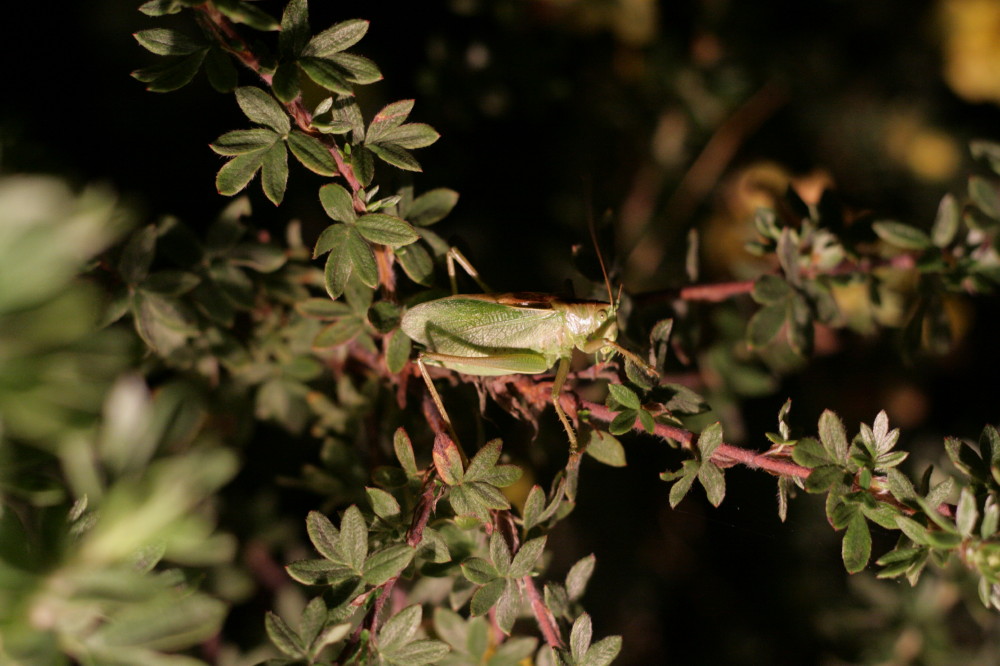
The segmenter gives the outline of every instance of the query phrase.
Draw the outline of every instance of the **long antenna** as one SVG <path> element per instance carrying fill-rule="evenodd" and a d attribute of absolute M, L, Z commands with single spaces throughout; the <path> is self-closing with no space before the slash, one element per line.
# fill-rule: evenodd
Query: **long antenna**
<path fill-rule="evenodd" d="M 598 242 L 594 220 L 591 193 L 589 187 L 587 187 L 587 215 L 589 231 L 596 255 L 599 261 L 609 298 L 609 303 L 615 307 L 615 301 L 609 277 L 600 247 Z"/>

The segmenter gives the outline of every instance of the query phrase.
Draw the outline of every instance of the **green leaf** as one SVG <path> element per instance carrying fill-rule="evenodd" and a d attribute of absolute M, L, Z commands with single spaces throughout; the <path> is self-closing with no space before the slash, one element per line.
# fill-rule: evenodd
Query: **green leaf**
<path fill-rule="evenodd" d="M 145 280 L 154 259 L 158 233 L 155 225 L 147 225 L 131 235 L 123 250 L 118 262 L 118 270 L 122 278 L 127 284 L 136 285 Z"/>
<path fill-rule="evenodd" d="M 320 233 L 313 251 L 313 257 L 314 259 L 328 252 L 332 252 L 337 254 L 343 251 L 343 247 L 346 241 L 346 235 L 348 231 L 348 227 L 344 224 L 332 224 L 327 227 Z M 346 312 L 332 313 L 328 316 L 337 316 L 340 314 L 346 314 Z M 315 315 L 306 315 L 309 316 L 317 316 Z"/>
<path fill-rule="evenodd" d="M 434 610 L 433 621 L 435 634 L 441 637 L 454 648 L 463 651 L 467 650 L 467 639 L 469 628 L 464 618 L 454 611 L 446 607 L 436 606 Z"/>
<path fill-rule="evenodd" d="M 818 428 L 820 439 L 831 460 L 844 465 L 848 461 L 849 447 L 844 426 L 838 415 L 830 410 L 825 410 L 819 419 Z"/>
<path fill-rule="evenodd" d="M 488 509 L 499 510 L 510 509 L 510 503 L 496 486 L 483 482 L 474 482 L 462 487 L 468 489 L 479 505 Z"/>
<path fill-rule="evenodd" d="M 408 150 L 417 149 L 428 146 L 434 143 L 440 138 L 440 134 L 429 125 L 422 123 L 408 123 L 385 133 L 380 143 L 392 144 Z"/>
<path fill-rule="evenodd" d="M 392 103 L 382 108 L 374 117 L 368 127 L 365 138 L 365 143 L 375 143 L 384 137 L 386 133 L 402 125 L 411 112 L 414 105 L 414 100 L 409 99 Z"/>
<path fill-rule="evenodd" d="M 260 88 L 252 86 L 244 86 L 236 89 L 235 93 L 237 102 L 244 113 L 251 121 L 270 128 L 282 135 L 286 135 L 290 130 L 290 121 L 287 113 L 273 97 Z"/>
<path fill-rule="evenodd" d="M 251 153 L 237 155 L 219 169 L 216 179 L 216 186 L 219 193 L 226 196 L 233 196 L 245 188 L 261 166 L 267 154 L 268 150 L 261 150 Z"/>
<path fill-rule="evenodd" d="M 353 95 L 353 90 L 343 70 L 336 64 L 326 59 L 313 57 L 303 57 L 297 62 L 309 78 L 322 87 L 338 94 L 348 96 Z"/>
<path fill-rule="evenodd" d="M 166 269 L 157 271 L 148 275 L 141 285 L 143 290 L 156 293 L 164 296 L 176 298 L 191 291 L 201 282 L 201 278 L 196 274 L 184 271 Z"/>
<path fill-rule="evenodd" d="M 276 98 L 282 103 L 287 104 L 293 101 L 300 95 L 301 87 L 299 68 L 297 64 L 293 62 L 282 62 L 278 66 L 274 73 L 271 84 L 272 91 Z"/>
<path fill-rule="evenodd" d="M 419 470 L 416 464 L 413 448 L 409 436 L 401 426 L 394 434 L 393 443 L 395 455 L 401 466 L 408 476 L 419 476 Z"/>
<path fill-rule="evenodd" d="M 576 663 L 582 662 L 591 643 L 592 635 L 592 623 L 589 615 L 584 611 L 575 621 L 572 627 L 569 644 L 571 653 Z"/>
<path fill-rule="evenodd" d="M 724 498 L 725 494 L 725 479 L 723 471 L 718 466 L 708 461 L 704 461 L 699 469 L 698 478 L 705 490 L 710 503 L 714 506 L 719 506 Z"/>
<path fill-rule="evenodd" d="M 139 7 L 139 11 L 149 16 L 162 16 L 171 14 L 175 14 L 181 11 L 185 8 L 185 4 L 177 0 L 148 0 Z"/>
<path fill-rule="evenodd" d="M 401 572 L 412 560 L 416 551 L 413 547 L 403 544 L 397 544 L 371 554 L 365 561 L 363 568 L 363 579 L 367 584 L 375 586 L 381 585 Z"/>
<path fill-rule="evenodd" d="M 309 41 L 301 54 L 309 56 L 326 56 L 346 50 L 362 39 L 368 30 L 369 22 L 361 19 L 353 19 L 338 23 L 316 35 Z"/>
<path fill-rule="evenodd" d="M 205 72 L 210 84 L 219 93 L 229 93 L 234 91 L 238 83 L 238 73 L 232 62 L 230 55 L 219 47 L 214 47 L 208 50 L 205 60 Z"/>
<path fill-rule="evenodd" d="M 836 465 L 822 465 L 812 469 L 805 481 L 805 485 L 807 492 L 814 493 L 826 492 L 841 481 L 844 475 L 843 469 Z"/>
<path fill-rule="evenodd" d="M 303 584 L 312 585 L 338 585 L 350 580 L 357 580 L 357 573 L 343 564 L 324 559 L 320 560 L 306 560 L 294 562 L 285 567 L 290 577 Z"/>
<path fill-rule="evenodd" d="M 801 283 L 799 260 L 800 255 L 799 248 L 799 239 L 797 233 L 789 227 L 783 227 L 777 241 L 776 255 L 786 279 L 790 285 L 798 287 Z M 794 191 L 789 187 L 789 193 L 794 195 Z"/>
<path fill-rule="evenodd" d="M 276 142 L 265 154 L 261 169 L 261 180 L 264 192 L 268 199 L 276 205 L 280 204 L 283 198 L 287 184 L 288 171 L 287 158 L 287 151 L 284 142 Z"/>
<path fill-rule="evenodd" d="M 671 488 L 669 495 L 669 501 L 671 508 L 675 508 L 686 495 L 697 478 L 701 463 L 690 460 L 685 462 L 680 477 L 675 477 L 676 481 Z M 661 474 L 661 478 L 668 480 L 665 475 Z"/>
<path fill-rule="evenodd" d="M 422 169 L 418 161 L 412 156 L 408 150 L 398 145 L 390 143 L 378 143 L 376 144 L 366 144 L 365 148 L 385 162 L 402 170 L 417 172 L 421 172 Z"/>
<path fill-rule="evenodd" d="M 927 527 L 907 516 L 903 515 L 897 515 L 896 520 L 897 526 L 909 539 L 918 544 L 925 545 L 929 545 L 928 531 Z"/>
<path fill-rule="evenodd" d="M 1000 144 L 992 141 L 984 140 L 972 140 L 969 145 L 969 150 L 974 159 L 980 160 L 985 159 L 989 164 L 991 169 L 996 173 L 1000 172 Z"/>
<path fill-rule="evenodd" d="M 293 658 L 302 658 L 306 656 L 306 651 L 302 641 L 296 633 L 278 616 L 274 612 L 267 611 L 265 618 L 265 626 L 268 636 L 273 644 L 283 653 Z"/>
<path fill-rule="evenodd" d="M 353 203 L 353 197 L 344 187 L 334 182 L 321 187 L 319 191 L 320 201 L 328 216 L 335 220 L 347 223 L 353 223 L 357 218 Z"/>
<path fill-rule="evenodd" d="M 325 176 L 336 176 L 338 172 L 334 159 L 330 153 L 330 149 L 319 140 L 300 131 L 294 129 L 288 136 L 288 146 L 301 164 L 314 173 Z"/>
<path fill-rule="evenodd" d="M 337 546 L 339 539 L 339 532 L 326 515 L 316 511 L 310 511 L 307 517 L 307 531 L 313 545 L 322 556 L 331 561 L 340 561 Z"/>
<path fill-rule="evenodd" d="M 324 282 L 327 292 L 331 299 L 337 299 L 344 293 L 352 271 L 352 264 L 344 249 L 346 242 L 348 228 L 344 225 L 334 225 L 335 230 L 329 234 L 330 252 L 325 265 L 324 274 Z"/>
<path fill-rule="evenodd" d="M 956 524 L 960 534 L 964 537 L 971 537 L 978 519 L 978 510 L 975 497 L 970 487 L 965 487 L 962 490 L 956 511 Z"/>
<path fill-rule="evenodd" d="M 755 281 L 751 295 L 756 302 L 763 305 L 770 305 L 783 302 L 792 292 L 791 288 L 785 280 L 775 275 L 764 274 Z"/>
<path fill-rule="evenodd" d="M 327 56 L 328 60 L 334 63 L 346 72 L 346 78 L 350 82 L 362 85 L 366 85 L 380 81 L 383 77 L 376 63 L 365 57 L 346 53 L 338 53 Z"/>
<path fill-rule="evenodd" d="M 490 582 L 499 577 L 500 573 L 492 563 L 482 558 L 472 557 L 465 560 L 460 566 L 463 574 L 467 580 L 477 584 L 485 584 Z"/>
<path fill-rule="evenodd" d="M 418 603 L 404 609 L 385 622 L 378 634 L 378 645 L 380 652 L 388 652 L 402 647 L 410 641 L 420 625 L 422 617 L 422 608 Z"/>
<path fill-rule="evenodd" d="M 716 422 L 704 429 L 699 436 L 697 442 L 697 446 L 700 453 L 700 459 L 703 461 L 708 461 L 714 452 L 723 442 L 723 433 L 721 423 Z"/>
<path fill-rule="evenodd" d="M 395 249 L 394 253 L 407 276 L 416 283 L 426 286 L 432 285 L 433 261 L 430 255 L 422 245 L 415 243 Z"/>
<path fill-rule="evenodd" d="M 622 636 L 609 636 L 592 645 L 588 650 L 584 658 L 580 663 L 580 666 L 606 666 L 612 663 L 619 653 L 622 646 Z"/>
<path fill-rule="evenodd" d="M 90 636 L 98 645 L 139 647 L 156 650 L 179 650 L 195 645 L 216 633 L 226 615 L 226 605 L 219 601 L 200 594 L 159 602 L 136 604 L 117 614 Z"/>
<path fill-rule="evenodd" d="M 432 639 L 424 639 L 411 642 L 400 648 L 392 650 L 389 654 L 380 649 L 381 656 L 387 659 L 390 664 L 397 664 L 401 666 L 422 666 L 437 663 L 450 652 L 450 648 L 444 642 Z"/>
<path fill-rule="evenodd" d="M 368 551 L 368 529 L 364 518 L 357 506 L 353 505 L 345 511 L 341 521 L 340 536 L 336 546 L 337 552 L 340 556 L 342 561 L 356 571 L 361 572 L 363 568 Z"/>
<path fill-rule="evenodd" d="M 511 565 L 512 557 L 509 547 L 506 540 L 499 530 L 495 530 L 491 536 L 489 542 L 489 546 L 490 558 L 500 575 L 507 576 Z"/>
<path fill-rule="evenodd" d="M 401 511 L 401 507 L 395 497 L 389 493 L 379 488 L 367 487 L 365 489 L 368 496 L 369 502 L 375 514 L 381 518 L 386 519 L 393 518 L 399 516 Z"/>
<path fill-rule="evenodd" d="M 842 544 L 842 556 L 847 573 L 857 573 L 865 568 L 870 558 L 872 541 L 867 521 L 862 513 L 856 511 L 848 523 Z"/>
<path fill-rule="evenodd" d="M 748 325 L 748 342 L 751 347 L 759 349 L 769 344 L 778 334 L 785 322 L 787 313 L 785 302 L 763 307 L 754 314 Z"/>
<path fill-rule="evenodd" d="M 209 146 L 217 154 L 229 156 L 251 153 L 268 149 L 276 142 L 280 141 L 280 135 L 270 129 L 260 128 L 246 130 L 236 130 L 225 133 Z"/>
<path fill-rule="evenodd" d="M 628 409 L 637 410 L 641 407 L 641 403 L 636 393 L 624 385 L 618 384 L 608 384 L 609 395 L 619 404 Z"/>
<path fill-rule="evenodd" d="M 406 210 L 405 218 L 414 225 L 421 226 L 429 226 L 439 221 L 448 215 L 457 203 L 459 194 L 453 190 L 445 188 L 436 188 L 424 193 L 415 199 Z"/>
<path fill-rule="evenodd" d="M 985 214 L 994 220 L 1000 220 L 1000 190 L 993 180 L 978 176 L 973 176 L 969 179 L 968 186 L 968 194 L 973 203 Z"/>
<path fill-rule="evenodd" d="M 396 248 L 416 242 L 419 237 L 410 224 L 401 218 L 381 213 L 371 213 L 358 218 L 356 222 L 359 231 L 368 241 L 385 245 Z"/>
<path fill-rule="evenodd" d="M 821 446 L 819 442 L 812 438 L 804 438 L 797 441 L 792 450 L 792 455 L 794 462 L 802 466 L 810 468 L 816 468 L 825 465 L 829 465 L 833 462 L 828 451 Z"/>
<path fill-rule="evenodd" d="M 623 467 L 627 464 L 624 448 L 618 439 L 608 433 L 598 430 L 591 430 L 588 439 L 585 444 L 585 452 L 599 462 L 614 467 Z"/>
<path fill-rule="evenodd" d="M 348 227 L 344 249 L 351 262 L 353 271 L 364 285 L 375 288 L 378 284 L 378 273 L 374 254 L 371 248 L 354 227 Z"/>
<path fill-rule="evenodd" d="M 907 476 L 896 469 L 889 469 L 886 474 L 887 482 L 887 486 L 894 498 L 902 502 L 908 502 L 914 499 L 917 495 L 915 488 Z"/>
<path fill-rule="evenodd" d="M 488 666 L 517 666 L 527 661 L 535 651 L 538 641 L 532 637 L 512 637 L 498 646 L 495 652 L 488 662 Z M 536 661 L 534 664 L 541 666 L 540 662 Z"/>
<path fill-rule="evenodd" d="M 927 233 L 920 229 L 900 223 L 891 221 L 877 221 L 872 224 L 872 228 L 881 239 L 891 244 L 904 249 L 919 250 L 927 249 L 932 246 L 931 238 Z"/>
<path fill-rule="evenodd" d="M 546 544 L 546 537 L 542 536 L 523 543 L 514 557 L 507 572 L 507 576 L 514 578 L 520 578 L 529 575 L 532 571 L 536 563 L 541 556 Z"/>
<path fill-rule="evenodd" d="M 321 596 L 311 600 L 303 611 L 300 621 L 299 628 L 299 635 L 302 641 L 304 647 L 308 650 L 312 648 L 314 642 L 326 624 L 328 609 L 324 600 Z"/>
<path fill-rule="evenodd" d="M 409 359 L 411 353 L 412 345 L 410 340 L 401 330 L 397 329 L 389 334 L 385 352 L 387 369 L 393 373 L 398 373 L 402 371 Z"/>
<path fill-rule="evenodd" d="M 500 439 L 495 439 L 488 442 L 474 455 L 465 471 L 464 478 L 464 482 L 470 482 L 483 480 L 498 461 L 501 453 L 502 443 Z"/>
<path fill-rule="evenodd" d="M 359 181 L 366 187 L 370 184 L 374 176 L 374 160 L 372 151 L 359 148 L 350 153 L 349 161 Z"/>
<path fill-rule="evenodd" d="M 632 409 L 625 409 L 616 415 L 608 425 L 609 432 L 613 435 L 619 435 L 630 431 L 634 425 L 638 415 L 636 410 Z"/>
<path fill-rule="evenodd" d="M 525 534 L 540 522 L 541 516 L 545 506 L 545 494 L 539 485 L 533 485 L 528 494 L 523 507 L 522 516 Z"/>
<path fill-rule="evenodd" d="M 984 539 L 989 539 L 994 537 L 1000 526 L 1000 504 L 999 506 L 991 495 L 986 501 L 984 507 L 983 518 L 980 527 L 980 536 Z"/>
<path fill-rule="evenodd" d="M 509 636 L 519 613 L 521 605 L 520 587 L 512 581 L 508 580 L 500 597 L 497 602 L 495 616 L 497 625 L 503 633 Z"/>
<path fill-rule="evenodd" d="M 596 557 L 592 554 L 577 561 L 571 568 L 566 577 L 566 590 L 570 600 L 577 600 L 581 598 L 596 566 Z"/>
<path fill-rule="evenodd" d="M 791 349 L 801 356 L 808 356 L 812 348 L 814 330 L 811 309 L 808 302 L 801 293 L 795 293 L 787 302 L 787 338 Z"/>
<path fill-rule="evenodd" d="M 934 245 L 940 248 L 947 247 L 954 239 L 958 231 L 961 218 L 961 211 L 955 196 L 950 193 L 944 196 L 939 205 L 931 233 L 931 240 Z"/>
<path fill-rule="evenodd" d="M 131 75 L 138 80 L 147 84 L 146 89 L 151 92 L 170 92 L 178 89 L 190 83 L 200 67 L 206 55 L 206 50 L 200 50 L 186 56 L 171 57 L 163 63 L 134 71 Z"/>
<path fill-rule="evenodd" d="M 280 29 L 280 24 L 272 17 L 253 6 L 238 0 L 213 0 L 213 3 L 219 11 L 232 21 L 245 24 L 254 29 L 264 31 L 272 31 Z"/>
<path fill-rule="evenodd" d="M 193 53 L 209 45 L 191 38 L 184 34 L 171 29 L 157 28 L 137 32 L 132 35 L 144 48 L 158 55 L 167 56 L 179 56 Z"/>
<path fill-rule="evenodd" d="M 290 0 L 283 13 L 281 21 L 281 30 L 279 34 L 279 50 L 284 57 L 293 57 L 299 54 L 310 39 L 310 31 L 308 13 L 308 8 L 306 0 Z"/>
<path fill-rule="evenodd" d="M 470 609 L 473 616 L 478 616 L 485 615 L 496 603 L 507 587 L 507 580 L 504 578 L 496 578 L 479 588 L 473 595 L 471 600 Z"/>

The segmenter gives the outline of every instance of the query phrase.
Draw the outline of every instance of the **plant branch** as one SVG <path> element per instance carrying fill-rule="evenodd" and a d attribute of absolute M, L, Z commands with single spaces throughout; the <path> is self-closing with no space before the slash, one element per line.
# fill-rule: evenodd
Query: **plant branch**
<path fill-rule="evenodd" d="M 729 467 L 735 464 L 741 464 L 754 469 L 760 469 L 775 475 L 805 479 L 812 471 L 789 460 L 764 453 L 752 451 L 724 443 L 717 448 L 712 456 L 712 461 L 721 467 Z M 696 434 L 685 429 L 656 422 L 654 433 L 660 437 L 680 442 L 686 448 L 693 449 L 697 438 Z M 617 414 L 602 404 L 581 400 L 579 405 L 588 410 L 591 417 L 603 422 L 610 422 Z M 640 432 L 646 432 L 637 422 L 633 429 Z M 573 400 L 572 396 L 563 396 L 563 400 Z"/>
<path fill-rule="evenodd" d="M 521 583 L 528 597 L 535 618 L 546 642 L 551 648 L 560 648 L 564 647 L 557 623 L 549 608 L 544 603 L 531 575 L 527 575 L 521 579 Z"/>

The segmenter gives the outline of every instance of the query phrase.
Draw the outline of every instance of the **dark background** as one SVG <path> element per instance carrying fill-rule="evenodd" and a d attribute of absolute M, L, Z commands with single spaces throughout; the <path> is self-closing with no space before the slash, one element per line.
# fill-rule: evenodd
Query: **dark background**
<path fill-rule="evenodd" d="M 631 271 L 630 291 L 676 286 L 680 275 L 676 243 L 692 225 L 704 229 L 705 279 L 741 278 L 739 242 L 749 227 L 747 209 L 731 203 L 738 178 L 766 167 L 807 182 L 826 179 L 849 205 L 920 226 L 929 226 L 941 195 L 964 188 L 969 138 L 1000 139 L 999 92 L 972 91 L 942 74 L 961 57 L 951 45 L 972 43 L 975 37 L 957 29 L 959 12 L 982 11 L 967 22 L 992 35 L 992 61 L 1000 62 L 998 17 L 970 2 L 826 0 L 815 2 L 530 2 L 425 2 L 311 3 L 313 30 L 353 16 L 371 19 L 371 30 L 355 50 L 378 63 L 386 80 L 362 90 L 361 103 L 369 116 L 388 101 L 416 98 L 413 120 L 433 124 L 443 138 L 418 154 L 426 173 L 393 177 L 422 191 L 444 185 L 462 193 L 458 208 L 438 229 L 466 250 L 491 285 L 500 290 L 556 291 L 571 271 L 570 246 L 587 241 L 587 209 L 621 211 L 645 169 L 655 172 L 648 237 L 666 245 L 660 268 Z M 578 558 L 595 551 L 599 565 L 585 602 L 599 636 L 620 632 L 626 638 L 621 663 L 845 663 L 904 654 L 906 631 L 941 616 L 954 631 L 923 633 L 922 663 L 958 663 L 997 639 L 993 618 L 898 582 L 876 583 L 842 573 L 838 537 L 824 522 L 821 503 L 800 497 L 783 526 L 775 515 L 773 478 L 736 468 L 727 474 L 728 495 L 721 509 L 710 508 L 698 489 L 674 511 L 657 474 L 679 458 L 653 439 L 628 440 L 627 470 L 585 465 L 579 508 L 552 537 L 553 573 L 564 572 Z M 78 183 L 110 183 L 147 221 L 168 213 L 196 226 L 207 224 L 225 203 L 212 182 L 222 159 L 206 147 L 218 134 L 247 125 L 232 97 L 215 93 L 200 74 L 189 87 L 166 95 L 147 93 L 128 73 L 155 61 L 130 35 L 155 23 L 119 0 L 84 3 L 11 3 L 4 11 L 0 57 L 6 65 L 0 104 L 0 170 L 59 173 Z M 907 365 L 893 350 L 893 331 L 870 335 L 844 333 L 835 352 L 784 378 L 776 395 L 745 401 L 741 412 L 746 446 L 763 448 L 785 397 L 793 397 L 792 424 L 810 432 L 824 407 L 838 410 L 852 430 L 883 407 L 904 431 L 902 446 L 915 450 L 911 472 L 940 459 L 940 435 L 975 437 L 984 423 L 996 420 L 996 389 L 975 380 L 998 367 L 996 299 L 962 300 L 958 322 L 965 333 L 947 354 Z M 779 103 L 740 136 L 706 192 L 680 211 L 671 201 L 696 157 L 753 95 L 769 85 Z M 297 217 L 315 234 L 324 224 L 314 193 L 320 179 L 293 166 L 286 203 L 277 210 L 251 185 L 256 222 L 276 230 Z M 289 490 L 287 520 L 299 521 L 309 500 Z M 664 117 L 680 123 L 676 132 L 655 133 Z M 891 536 L 876 532 L 876 553 L 891 546 Z M 626 7 L 652 11 L 629 22 Z M 278 16 L 281 3 L 259 3 Z"/>

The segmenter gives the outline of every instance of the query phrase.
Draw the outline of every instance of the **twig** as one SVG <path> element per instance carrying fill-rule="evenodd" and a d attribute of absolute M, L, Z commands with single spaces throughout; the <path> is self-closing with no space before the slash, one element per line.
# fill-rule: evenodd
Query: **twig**
<path fill-rule="evenodd" d="M 546 642 L 551 648 L 560 648 L 564 647 L 557 623 L 551 612 L 545 604 L 539 593 L 531 575 L 527 575 L 521 579 L 521 583 L 528 597 L 535 618 Z"/>
<path fill-rule="evenodd" d="M 737 463 L 742 464 L 753 469 L 760 469 L 775 475 L 805 479 L 812 471 L 789 460 L 723 443 L 715 450 L 711 460 L 720 466 L 727 467 Z M 658 436 L 680 442 L 687 448 L 693 448 L 697 438 L 696 434 L 683 428 L 657 423 L 654 432 Z M 604 422 L 610 422 L 617 414 L 602 404 L 581 400 L 579 404 L 590 412 L 591 417 Z M 640 424 L 636 424 L 635 429 L 644 432 Z"/>

